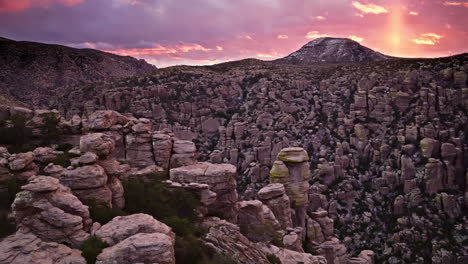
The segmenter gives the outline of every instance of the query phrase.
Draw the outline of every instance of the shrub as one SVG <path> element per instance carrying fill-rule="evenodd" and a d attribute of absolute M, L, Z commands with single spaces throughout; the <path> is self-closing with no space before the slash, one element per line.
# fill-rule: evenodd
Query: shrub
<path fill-rule="evenodd" d="M 164 184 L 160 182 L 149 184 L 135 180 L 131 180 L 124 183 L 126 206 L 125 211 L 129 213 L 146 213 L 163 222 L 173 228 L 175 233 L 180 236 L 185 236 L 195 234 L 198 230 L 194 223 L 197 219 L 195 209 L 199 206 L 199 202 L 191 192 L 179 188 L 173 189 L 169 188 Z"/>
<path fill-rule="evenodd" d="M 71 159 L 80 156 L 75 154 L 74 154 L 66 152 L 65 153 L 57 155 L 54 159 L 47 160 L 41 163 L 45 166 L 48 165 L 50 163 L 52 163 L 56 165 L 59 165 L 65 168 L 66 168 L 71 165 Z"/>
<path fill-rule="evenodd" d="M 192 263 L 202 263 L 200 262 L 203 258 L 202 242 L 195 237 L 191 236 L 183 237 L 177 236 L 174 251 L 175 249 L 175 256 L 177 264 Z"/>
<path fill-rule="evenodd" d="M 69 143 L 64 143 L 66 144 L 62 144 L 57 147 L 57 150 L 60 151 L 67 152 L 73 148 L 74 147 L 73 145 Z"/>
<path fill-rule="evenodd" d="M 92 199 L 86 202 L 87 203 L 85 204 L 89 206 L 90 217 L 94 222 L 98 222 L 103 225 L 107 223 L 113 219 L 114 217 L 119 216 L 127 215 L 127 213 L 117 208 L 111 208 L 104 203 L 105 202 L 97 201 L 96 199 Z"/>
<path fill-rule="evenodd" d="M 41 144 L 44 145 L 48 145 L 53 141 L 54 141 L 58 140 L 61 134 L 60 130 L 58 128 L 59 120 L 55 118 L 56 117 L 52 114 L 48 114 L 44 116 L 44 126 L 43 135 L 41 139 Z"/>
<path fill-rule="evenodd" d="M 8 220 L 8 216 L 6 212 L 0 212 L 0 238 L 2 238 L 12 234 L 16 231 L 16 227 L 14 223 L 12 223 Z"/>
<path fill-rule="evenodd" d="M 21 115 L 13 115 L 7 120 L 3 120 L 0 125 L 0 144 L 10 145 L 8 149 L 10 153 L 25 152 L 31 150 L 31 145 L 26 144 L 29 140 L 32 135 L 32 130 L 26 126 L 26 118 Z M 8 121 L 10 121 L 10 126 L 7 126 Z"/>
<path fill-rule="evenodd" d="M 272 254 L 268 254 L 267 256 L 267 260 L 272 264 L 282 264 L 281 260 L 276 256 Z"/>
<path fill-rule="evenodd" d="M 107 243 L 94 236 L 92 236 L 85 241 L 81 247 L 82 255 L 86 260 L 88 264 L 94 264 L 96 261 L 97 256 L 101 253 L 103 249 L 109 246 Z"/>
<path fill-rule="evenodd" d="M 4 185 L 4 189 L 0 194 L 0 210 L 4 209 L 5 210 L 9 210 L 15 198 L 17 193 L 21 191 L 21 186 L 24 184 L 15 177 L 13 177 L 9 179 L 2 185 Z"/>

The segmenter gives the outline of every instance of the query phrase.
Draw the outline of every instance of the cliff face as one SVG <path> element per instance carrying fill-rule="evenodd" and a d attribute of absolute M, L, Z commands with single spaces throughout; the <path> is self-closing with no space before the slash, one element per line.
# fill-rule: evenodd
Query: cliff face
<path fill-rule="evenodd" d="M 117 78 L 127 77 L 152 71 L 157 68 L 143 61 L 130 57 L 125 57 L 90 49 L 78 49 L 57 45 L 53 45 L 31 42 L 16 41 L 0 38 L 0 94 L 8 98 L 14 98 L 26 103 L 34 105 L 42 105 L 47 102 L 47 96 L 53 94 L 56 88 L 72 84 L 101 81 Z"/>

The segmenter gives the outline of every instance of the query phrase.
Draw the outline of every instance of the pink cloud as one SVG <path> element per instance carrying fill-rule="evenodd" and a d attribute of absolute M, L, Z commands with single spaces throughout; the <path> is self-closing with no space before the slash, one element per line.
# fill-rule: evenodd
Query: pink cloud
<path fill-rule="evenodd" d="M 468 2 L 453 2 L 447 1 L 443 3 L 443 5 L 448 6 L 463 6 L 468 8 Z"/>
<path fill-rule="evenodd" d="M 20 12 L 33 7 L 39 7 L 43 8 L 48 6 L 54 3 L 57 3 L 68 6 L 73 6 L 80 3 L 84 2 L 86 0 L 0 0 L 0 13 L 15 13 Z"/>
<path fill-rule="evenodd" d="M 369 14 L 367 13 L 375 14 L 388 13 L 388 11 L 385 7 L 381 6 L 371 3 L 367 4 L 363 4 L 359 2 L 355 1 L 352 2 L 353 7 L 354 7 L 364 13 Z"/>

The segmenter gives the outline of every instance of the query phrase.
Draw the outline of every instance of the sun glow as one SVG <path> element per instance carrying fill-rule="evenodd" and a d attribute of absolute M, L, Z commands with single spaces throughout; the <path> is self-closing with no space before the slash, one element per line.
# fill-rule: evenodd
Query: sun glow
<path fill-rule="evenodd" d="M 400 52 L 402 29 L 403 28 L 402 13 L 401 7 L 397 5 L 396 5 L 391 8 L 391 10 L 389 18 L 389 28 L 387 40 L 387 45 L 389 46 L 390 50 L 393 54 L 397 54 Z"/>

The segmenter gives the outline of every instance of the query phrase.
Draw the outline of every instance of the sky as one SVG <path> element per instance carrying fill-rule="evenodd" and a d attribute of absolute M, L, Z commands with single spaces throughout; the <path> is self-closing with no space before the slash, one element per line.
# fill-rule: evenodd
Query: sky
<path fill-rule="evenodd" d="M 269 60 L 284 57 L 315 38 L 328 36 L 350 38 L 368 47 L 388 55 L 407 57 L 439 57 L 468 52 L 468 1 L 454 0 L 447 1 L 443 0 L 0 0 L 0 37 L 65 45 L 80 48 L 91 48 L 143 59 L 159 67 L 178 65 L 205 65 L 247 58 L 255 58 Z"/>

